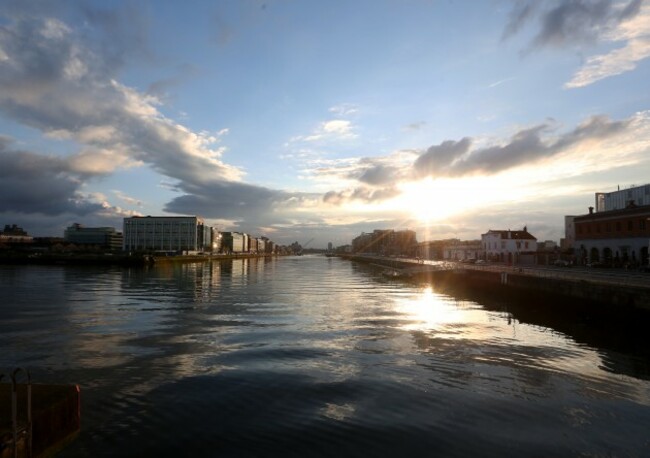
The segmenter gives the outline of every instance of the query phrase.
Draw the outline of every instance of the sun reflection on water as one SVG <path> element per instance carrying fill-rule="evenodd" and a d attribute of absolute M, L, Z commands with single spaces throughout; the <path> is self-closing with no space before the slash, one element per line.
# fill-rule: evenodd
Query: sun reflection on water
<path fill-rule="evenodd" d="M 406 318 L 408 322 L 403 328 L 407 330 L 427 330 L 436 329 L 449 324 L 463 322 L 463 312 L 449 297 L 434 292 L 432 287 L 426 287 L 414 298 L 400 299 L 397 304 L 397 310 Z"/>

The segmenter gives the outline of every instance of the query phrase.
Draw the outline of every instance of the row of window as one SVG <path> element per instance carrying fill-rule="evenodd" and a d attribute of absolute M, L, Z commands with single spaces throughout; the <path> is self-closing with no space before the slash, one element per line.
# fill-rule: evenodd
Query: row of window
<path fill-rule="evenodd" d="M 485 250 L 493 249 L 496 250 L 498 245 L 496 241 L 491 244 L 487 242 L 483 244 Z M 517 249 L 521 249 L 523 245 L 524 250 L 529 248 L 529 242 L 526 241 L 522 243 L 521 241 L 517 241 L 516 244 Z M 506 249 L 506 242 L 501 240 L 500 244 L 500 248 L 502 249 Z"/>
<path fill-rule="evenodd" d="M 621 221 L 617 221 L 612 224 L 612 222 L 598 223 L 587 223 L 577 224 L 576 230 L 578 234 L 585 234 L 607 232 L 621 232 L 625 227 L 627 231 L 642 230 L 646 230 L 647 226 L 646 219 L 640 219 L 638 220 L 628 220 L 625 222 Z"/>

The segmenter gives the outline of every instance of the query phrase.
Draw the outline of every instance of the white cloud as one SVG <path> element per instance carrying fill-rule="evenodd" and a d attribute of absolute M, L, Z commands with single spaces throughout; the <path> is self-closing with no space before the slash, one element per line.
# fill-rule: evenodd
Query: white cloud
<path fill-rule="evenodd" d="M 298 142 L 323 142 L 349 140 L 358 137 L 354 131 L 354 127 L 350 121 L 342 119 L 335 119 L 332 120 L 321 122 L 315 130 L 311 134 L 303 136 L 297 136 L 290 139 L 286 146 Z"/>
<path fill-rule="evenodd" d="M 341 117 L 350 116 L 358 113 L 359 109 L 357 105 L 348 103 L 345 103 L 331 107 L 328 111 L 337 115 Z"/>
<path fill-rule="evenodd" d="M 119 190 L 112 190 L 113 194 L 119 199 L 123 201 L 128 204 L 140 207 L 144 206 L 143 205 L 142 201 L 133 197 L 130 196 Z"/>
<path fill-rule="evenodd" d="M 638 14 L 631 19 L 621 23 L 615 28 L 603 35 L 603 40 L 609 43 L 623 43 L 623 45 L 607 53 L 589 57 L 583 67 L 579 69 L 570 81 L 565 84 L 565 88 L 577 88 L 586 86 L 605 78 L 621 74 L 635 69 L 639 61 L 650 57 L 650 2 L 644 2 Z"/>

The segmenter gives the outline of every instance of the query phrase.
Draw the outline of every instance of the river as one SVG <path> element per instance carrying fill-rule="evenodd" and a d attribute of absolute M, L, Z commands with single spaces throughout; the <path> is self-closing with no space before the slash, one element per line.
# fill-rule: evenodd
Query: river
<path fill-rule="evenodd" d="M 492 296 L 444 295 L 433 286 L 386 279 L 377 268 L 321 255 L 128 268 L 44 266 L 0 266 L 0 369 L 27 366 L 38 383 L 78 383 L 82 394 L 82 432 L 59 456 L 66 457 L 129 456 L 544 456 L 650 456 L 650 341 L 647 314 L 615 314 L 532 299 L 513 301 Z"/>

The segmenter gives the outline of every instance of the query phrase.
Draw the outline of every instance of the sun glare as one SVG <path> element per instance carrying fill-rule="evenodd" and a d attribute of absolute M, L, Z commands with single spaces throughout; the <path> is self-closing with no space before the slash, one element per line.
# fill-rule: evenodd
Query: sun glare
<path fill-rule="evenodd" d="M 405 300 L 398 304 L 398 309 L 413 321 L 404 327 L 410 330 L 429 330 L 439 326 L 460 321 L 462 313 L 454 306 L 447 301 L 444 297 L 433 292 L 431 287 L 424 289 L 417 298 Z"/>
<path fill-rule="evenodd" d="M 471 177 L 460 179 L 448 179 L 424 180 L 417 182 L 407 183 L 402 186 L 403 193 L 397 200 L 396 204 L 401 208 L 409 212 L 413 217 L 422 222 L 429 223 L 443 220 L 452 216 L 463 213 L 471 209 L 498 202 L 513 200 L 512 186 L 512 180 L 505 179 L 497 181 L 492 178 L 480 177 Z"/>

